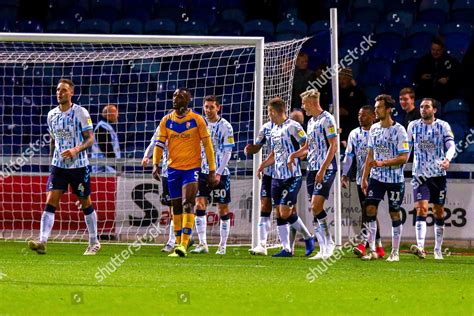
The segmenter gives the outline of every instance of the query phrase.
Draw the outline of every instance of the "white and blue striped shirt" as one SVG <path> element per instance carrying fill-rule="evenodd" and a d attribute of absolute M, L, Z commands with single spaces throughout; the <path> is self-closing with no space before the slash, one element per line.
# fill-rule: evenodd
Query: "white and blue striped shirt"
<path fill-rule="evenodd" d="M 168 156 L 168 150 L 167 143 L 165 143 L 165 145 L 162 156 L 161 165 L 162 170 L 161 171 L 161 176 L 163 177 L 167 177 L 168 175 L 168 171 L 167 173 L 168 168 L 167 164 Z M 148 158 L 152 158 L 153 157 L 153 153 L 155 146 L 155 141 L 159 133 L 159 126 L 155 131 L 154 135 L 152 137 L 148 146 L 145 151 L 144 156 Z"/>
<path fill-rule="evenodd" d="M 356 158 L 356 182 L 359 186 L 361 183 L 361 179 L 367 155 L 368 148 L 367 147 L 369 136 L 369 130 L 364 130 L 361 126 L 352 130 L 349 135 L 348 138 L 346 152 L 345 150 L 346 155 Z"/>
<path fill-rule="evenodd" d="M 380 123 L 380 122 L 373 124 L 369 132 L 368 148 L 373 149 L 374 160 L 381 161 L 395 158 L 402 153 L 408 153 L 409 151 L 408 137 L 405 129 L 400 123 L 395 123 L 391 126 L 387 128 L 383 128 Z M 395 166 L 373 167 L 369 177 L 384 183 L 404 183 L 404 177 L 403 172 L 404 168 L 404 164 Z"/>
<path fill-rule="evenodd" d="M 215 122 L 208 122 L 208 127 L 210 131 L 211 138 L 215 154 L 216 168 L 216 173 L 223 175 L 229 175 L 230 173 L 227 165 L 229 160 L 224 161 L 224 157 L 226 153 L 229 154 L 232 150 L 235 145 L 233 134 L 233 130 L 232 126 L 228 121 L 221 117 Z M 201 172 L 205 174 L 209 174 L 209 168 L 207 160 L 203 146 L 201 144 L 201 155 L 202 159 L 201 168 Z"/>
<path fill-rule="evenodd" d="M 270 140 L 271 132 L 272 128 L 276 125 L 271 122 L 265 122 L 267 123 L 263 124 L 258 133 L 255 143 L 262 146 L 262 161 L 263 161 L 267 158 L 271 151 L 270 146 Z M 268 176 L 272 176 L 273 174 L 274 169 L 274 165 L 272 165 L 264 169 L 263 174 Z"/>
<path fill-rule="evenodd" d="M 422 119 L 418 119 L 409 123 L 407 132 L 410 145 L 412 145 L 414 149 L 414 156 L 412 172 L 414 176 L 432 177 L 445 176 L 447 171 L 440 167 L 440 162 L 444 160 L 446 153 L 446 142 L 454 140 L 453 134 L 450 125 L 445 121 L 437 119 L 431 124 L 424 123 Z"/>
<path fill-rule="evenodd" d="M 336 131 L 336 123 L 334 117 L 328 111 L 323 111 L 319 116 L 313 117 L 309 120 L 307 129 L 308 139 L 308 153 L 307 157 L 308 163 L 308 170 L 313 171 L 320 170 L 321 167 L 328 154 L 329 144 L 328 139 L 337 136 Z M 330 170 L 336 169 L 336 162 L 335 157 L 327 169 Z"/>
<path fill-rule="evenodd" d="M 290 154 L 298 150 L 297 145 L 293 142 L 295 141 L 300 145 L 307 140 L 307 137 L 302 126 L 297 122 L 288 118 L 282 125 L 274 125 L 271 131 L 270 142 L 271 148 L 274 153 L 275 158 L 274 171 L 272 178 L 277 179 L 288 179 L 294 177 L 301 176 L 300 158 L 296 158 L 292 171 L 288 168 L 287 161 Z"/>
<path fill-rule="evenodd" d="M 84 108 L 76 104 L 72 104 L 71 108 L 63 113 L 58 106 L 49 111 L 47 118 L 48 129 L 55 142 L 55 149 L 52 161 L 52 165 L 57 167 L 66 169 L 81 168 L 88 166 L 89 162 L 86 150 L 80 152 L 72 159 L 60 157 L 62 152 L 80 145 L 84 141 L 83 132 L 93 129 L 92 122 L 88 111 Z"/>

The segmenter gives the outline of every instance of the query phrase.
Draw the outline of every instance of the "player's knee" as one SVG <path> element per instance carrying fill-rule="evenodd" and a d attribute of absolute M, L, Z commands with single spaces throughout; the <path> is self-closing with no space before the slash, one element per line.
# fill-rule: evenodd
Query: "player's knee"
<path fill-rule="evenodd" d="M 366 213 L 366 216 L 371 217 L 376 216 L 377 211 L 377 207 L 374 205 L 367 205 L 365 209 Z"/>
<path fill-rule="evenodd" d="M 444 218 L 445 214 L 444 213 L 444 206 L 440 205 L 434 205 L 433 208 L 433 213 L 435 218 L 439 219 Z"/>
<path fill-rule="evenodd" d="M 417 206 L 416 208 L 416 212 L 417 216 L 421 216 L 426 217 L 428 213 L 428 208 L 425 206 Z"/>
<path fill-rule="evenodd" d="M 184 201 L 182 205 L 182 209 L 184 213 L 193 213 L 194 207 L 194 203 L 191 201 Z"/>
<path fill-rule="evenodd" d="M 390 216 L 392 220 L 393 221 L 397 221 L 401 219 L 401 215 L 400 208 L 398 207 L 390 207 L 389 210 Z"/>
<path fill-rule="evenodd" d="M 267 198 L 265 198 L 261 200 L 261 204 L 262 212 L 269 213 L 271 213 L 272 209 L 271 200 Z"/>
<path fill-rule="evenodd" d="M 227 204 L 223 205 L 218 205 L 218 208 L 219 216 L 222 216 L 220 217 L 227 215 L 229 212 L 229 208 Z"/>

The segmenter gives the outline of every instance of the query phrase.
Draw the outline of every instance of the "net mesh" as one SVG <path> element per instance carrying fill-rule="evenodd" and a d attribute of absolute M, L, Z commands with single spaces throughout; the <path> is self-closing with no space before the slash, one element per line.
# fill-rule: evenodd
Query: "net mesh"
<path fill-rule="evenodd" d="M 94 126 L 100 121 L 102 108 L 108 104 L 115 104 L 120 112 L 119 121 L 114 127 L 120 140 L 121 159 L 91 159 L 91 165 L 110 165 L 116 172 L 94 174 L 91 179 L 91 197 L 98 215 L 98 233 L 101 239 L 130 241 L 146 233 L 150 227 L 160 227 L 160 234 L 152 236 L 159 243 L 167 238 L 170 211 L 160 203 L 161 184 L 151 179 L 151 170 L 140 165 L 145 150 L 161 118 L 170 110 L 173 91 L 180 86 L 190 89 L 193 95 L 192 106 L 197 113 L 202 113 L 203 98 L 207 95 L 216 95 L 223 105 L 220 115 L 232 123 L 236 145 L 229 165 L 231 173 L 231 230 L 229 242 L 237 244 L 250 242 L 251 237 L 252 199 L 260 197 L 252 193 L 252 158 L 243 155 L 243 148 L 254 139 L 254 106 L 265 106 L 254 102 L 256 47 L 249 45 L 178 45 L 62 43 L 34 42 L 1 42 L 0 47 L 0 111 L 2 130 L 0 149 L 1 171 L 0 233 L 3 238 L 35 238 L 38 233 L 41 215 L 46 199 L 46 183 L 49 172 L 49 138 L 46 120 L 48 112 L 57 105 L 55 90 L 59 78 L 71 78 L 75 84 L 74 102 L 89 110 Z M 296 57 L 305 39 L 265 44 L 264 52 L 264 105 L 271 97 L 280 96 L 291 105 L 292 82 Z M 76 197 L 69 192 L 64 195 L 57 214 L 50 240 L 87 240 L 88 236 L 82 213 L 78 208 Z M 219 221 L 215 204 L 208 207 L 208 239 L 219 238 Z M 275 231 L 270 234 L 269 243 L 276 242 Z"/>

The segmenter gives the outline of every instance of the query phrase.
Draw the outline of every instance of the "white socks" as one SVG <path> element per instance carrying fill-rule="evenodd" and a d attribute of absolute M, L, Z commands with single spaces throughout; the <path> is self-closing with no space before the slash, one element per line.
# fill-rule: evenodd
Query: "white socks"
<path fill-rule="evenodd" d="M 44 243 L 48 241 L 49 236 L 54 224 L 55 213 L 44 211 L 42 214 L 40 228 L 40 242 Z"/>
<path fill-rule="evenodd" d="M 426 226 L 427 228 L 426 221 L 426 217 L 418 216 L 416 218 L 415 230 L 416 228 L 416 236 L 417 246 L 422 249 L 424 249 L 425 240 L 426 234 Z"/>
<path fill-rule="evenodd" d="M 230 230 L 230 219 L 222 219 L 221 217 L 220 222 L 220 241 L 219 246 L 225 247 L 226 245 Z"/>
<path fill-rule="evenodd" d="M 85 215 L 85 220 L 89 234 L 89 244 L 92 245 L 97 243 L 98 242 L 97 235 L 97 213 L 94 211 L 88 215 Z"/>
<path fill-rule="evenodd" d="M 202 216 L 196 216 L 195 219 L 195 226 L 197 234 L 198 234 L 199 244 L 207 244 L 207 239 L 206 232 L 207 224 L 206 215 Z"/>

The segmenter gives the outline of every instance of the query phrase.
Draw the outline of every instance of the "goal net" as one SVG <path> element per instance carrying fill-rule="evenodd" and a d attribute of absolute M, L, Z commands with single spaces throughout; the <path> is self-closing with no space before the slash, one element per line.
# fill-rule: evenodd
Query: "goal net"
<path fill-rule="evenodd" d="M 102 119 L 101 112 L 106 104 L 115 104 L 120 114 L 118 123 L 113 126 L 120 140 L 121 159 L 90 159 L 91 165 L 112 167 L 116 172 L 94 173 L 91 178 L 91 197 L 98 215 L 98 233 L 101 240 L 132 241 L 143 235 L 151 235 L 150 242 L 163 243 L 167 237 L 171 211 L 160 203 L 162 185 L 151 178 L 151 168 L 144 168 L 139 164 L 160 120 L 171 108 L 172 94 L 177 87 L 189 88 L 193 96 L 191 107 L 198 113 L 203 114 L 203 100 L 206 95 L 216 95 L 223 105 L 220 115 L 232 123 L 236 145 L 229 166 L 231 173 L 231 216 L 230 244 L 251 243 L 252 225 L 258 225 L 252 218 L 252 199 L 259 199 L 259 193 L 252 190 L 254 175 L 252 157 L 247 157 L 242 153 L 245 145 L 254 141 L 255 108 L 260 107 L 265 117 L 257 116 L 258 120 L 266 121 L 265 105 L 270 97 L 280 96 L 291 105 L 292 82 L 296 57 L 305 39 L 264 44 L 264 63 L 263 105 L 256 98 L 256 72 L 258 46 L 247 38 L 210 38 L 106 36 L 40 35 L 0 34 L 0 113 L 2 128 L 0 155 L 2 166 L 0 170 L 0 238 L 9 239 L 37 238 L 46 196 L 46 184 L 49 168 L 49 138 L 46 121 L 47 113 L 57 105 L 55 90 L 58 80 L 62 78 L 71 79 L 75 85 L 74 103 L 84 106 L 90 113 L 94 126 Z M 50 241 L 88 240 L 88 235 L 82 212 L 76 205 L 77 198 L 68 191 L 64 196 L 58 209 Z M 219 220 L 216 206 L 210 203 L 207 213 L 207 231 L 210 242 L 219 240 Z M 274 231 L 270 236 L 270 244 L 276 241 L 276 235 Z"/>

